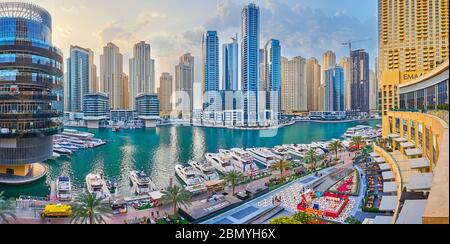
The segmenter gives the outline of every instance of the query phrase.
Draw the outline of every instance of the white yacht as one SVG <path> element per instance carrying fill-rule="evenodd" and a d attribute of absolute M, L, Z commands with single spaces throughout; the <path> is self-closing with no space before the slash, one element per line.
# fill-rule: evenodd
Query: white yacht
<path fill-rule="evenodd" d="M 207 161 L 218 171 L 224 174 L 228 173 L 235 170 L 235 168 L 233 164 L 232 163 L 230 158 L 225 156 L 218 153 L 216 154 L 209 153 L 205 155 Z"/>
<path fill-rule="evenodd" d="M 310 146 L 306 144 L 293 144 L 289 145 L 284 145 L 287 149 L 290 154 L 296 157 L 303 158 L 305 154 L 310 148 Z"/>
<path fill-rule="evenodd" d="M 53 144 L 53 151 L 59 154 L 67 155 L 71 155 L 73 154 L 72 150 L 67 149 L 62 147 L 59 145 L 55 144 L 54 146 Z"/>
<path fill-rule="evenodd" d="M 70 201 L 72 200 L 71 187 L 71 181 L 69 177 L 65 176 L 59 176 L 56 180 L 56 196 L 59 201 Z"/>
<path fill-rule="evenodd" d="M 63 136 L 72 137 L 83 139 L 86 139 L 94 137 L 94 134 L 86 132 L 81 132 L 77 130 L 69 129 L 64 129 L 64 131 L 62 133 Z"/>
<path fill-rule="evenodd" d="M 291 160 L 292 158 L 291 154 L 289 152 L 288 148 L 284 146 L 275 146 L 274 148 L 270 149 L 273 153 L 281 159 L 287 160 Z"/>
<path fill-rule="evenodd" d="M 152 191 L 157 190 L 155 184 L 151 181 L 150 177 L 143 172 L 144 171 L 138 171 L 134 170 L 130 172 L 130 181 L 132 188 L 132 193 L 139 195 L 142 195 L 147 194 Z"/>
<path fill-rule="evenodd" d="M 190 161 L 188 164 L 192 166 L 195 170 L 199 171 L 202 178 L 206 181 L 218 180 L 219 178 L 219 176 L 215 169 L 210 162 L 204 161 L 199 161 L 201 162 L 195 161 Z"/>
<path fill-rule="evenodd" d="M 248 173 L 253 172 L 259 169 L 254 160 L 252 156 L 246 151 L 240 148 L 234 148 L 227 152 L 229 152 L 234 160 L 233 161 L 235 165 L 238 169 L 244 173 Z"/>
<path fill-rule="evenodd" d="M 194 169 L 191 165 L 187 164 L 182 165 L 178 163 L 175 167 L 175 171 L 178 177 L 188 186 L 196 185 L 200 184 L 204 181 L 203 180 L 199 172 Z"/>
<path fill-rule="evenodd" d="M 269 168 L 280 159 L 266 148 L 249 148 L 248 151 L 252 157 L 260 163 Z"/>
<path fill-rule="evenodd" d="M 110 197 L 110 193 L 107 187 L 106 181 L 99 175 L 97 174 L 91 173 L 86 176 L 86 181 L 87 189 L 89 193 L 94 194 L 98 197 Z"/>

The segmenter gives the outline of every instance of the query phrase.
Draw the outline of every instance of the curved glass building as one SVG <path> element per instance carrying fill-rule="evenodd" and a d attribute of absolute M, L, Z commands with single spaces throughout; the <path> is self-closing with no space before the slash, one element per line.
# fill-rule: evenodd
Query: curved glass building
<path fill-rule="evenodd" d="M 48 159 L 52 154 L 52 136 L 62 131 L 62 124 L 58 122 L 62 112 L 55 110 L 57 101 L 61 101 L 61 94 L 57 92 L 62 90 L 63 74 L 63 61 L 62 52 L 52 45 L 52 22 L 50 14 L 44 9 L 38 6 L 27 3 L 8 2 L 0 4 L 0 182 L 7 177 L 14 178 L 27 177 L 31 179 L 37 163 Z"/>

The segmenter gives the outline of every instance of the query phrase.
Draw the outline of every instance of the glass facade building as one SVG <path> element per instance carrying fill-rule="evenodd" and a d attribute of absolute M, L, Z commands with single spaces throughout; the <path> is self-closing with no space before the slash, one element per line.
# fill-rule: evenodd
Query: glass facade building
<path fill-rule="evenodd" d="M 147 93 L 137 95 L 135 103 L 136 103 L 136 111 L 139 117 L 150 118 L 158 118 L 160 115 L 160 104 L 159 99 L 157 94 Z"/>
<path fill-rule="evenodd" d="M 351 109 L 356 111 L 367 112 L 369 111 L 369 55 L 366 51 L 362 50 L 356 50 L 351 52 L 352 69 L 351 94 Z"/>
<path fill-rule="evenodd" d="M 265 47 L 265 79 L 266 95 L 266 119 L 276 121 L 278 121 L 281 115 L 281 100 L 280 96 L 281 90 L 281 48 L 280 41 L 272 39 L 268 41 Z"/>
<path fill-rule="evenodd" d="M 219 80 L 219 39 L 216 31 L 207 31 L 206 35 L 203 36 L 202 48 L 203 54 L 203 95 L 204 99 L 203 104 L 203 110 L 215 111 L 220 109 L 219 96 L 220 83 Z"/>
<path fill-rule="evenodd" d="M 63 59 L 61 51 L 52 45 L 52 23 L 50 14 L 45 10 L 33 4 L 23 3 L 0 3 L 0 168 L 7 167 L 7 175 L 16 175 L 17 166 L 31 170 L 27 165 L 46 160 L 52 155 L 52 135 L 61 132 L 62 126 L 59 120 L 62 114 L 57 104 L 62 101 L 63 63 Z M 22 177 L 27 174 L 28 170 L 22 170 Z"/>
<path fill-rule="evenodd" d="M 345 103 L 344 96 L 345 92 L 344 79 L 343 68 L 339 66 L 336 66 L 333 68 L 325 70 L 325 111 L 345 111 Z"/>
<path fill-rule="evenodd" d="M 244 125 L 256 125 L 260 122 L 259 115 L 260 108 L 259 105 L 259 92 L 260 68 L 259 64 L 260 28 L 260 9 L 253 3 L 244 7 L 241 16 L 241 89 L 243 93 L 243 117 Z"/>
<path fill-rule="evenodd" d="M 222 54 L 223 62 L 223 75 L 222 73 L 223 89 L 226 90 L 231 90 L 235 91 L 239 89 L 238 84 L 239 69 L 238 66 L 238 49 L 237 36 L 236 38 L 232 38 L 232 42 L 223 44 Z"/>
<path fill-rule="evenodd" d="M 89 59 L 90 52 L 89 50 L 74 46 L 72 46 L 70 52 L 70 58 L 67 59 L 67 90 L 68 107 L 67 110 L 71 112 L 78 112 L 82 111 L 83 107 L 83 96 L 90 91 L 89 86 L 90 72 Z"/>

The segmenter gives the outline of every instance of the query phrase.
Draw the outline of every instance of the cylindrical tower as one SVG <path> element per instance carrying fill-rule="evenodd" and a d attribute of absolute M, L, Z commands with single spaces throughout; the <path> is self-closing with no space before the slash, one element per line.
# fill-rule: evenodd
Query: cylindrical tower
<path fill-rule="evenodd" d="M 61 95 L 57 91 L 62 91 L 63 71 L 63 61 L 62 52 L 52 45 L 52 23 L 50 14 L 42 8 L 33 4 L 14 2 L 0 3 L 0 182 L 9 176 L 13 178 L 24 177 L 33 178 L 33 164 L 49 159 L 52 154 L 52 136 L 62 131 L 62 125 L 59 121 L 62 112 L 55 109 L 55 102 L 61 99 Z"/>

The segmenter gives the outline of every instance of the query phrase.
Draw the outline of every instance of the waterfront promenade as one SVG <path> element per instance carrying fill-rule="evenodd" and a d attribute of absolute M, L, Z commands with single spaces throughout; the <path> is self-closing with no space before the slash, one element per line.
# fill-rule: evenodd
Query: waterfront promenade
<path fill-rule="evenodd" d="M 321 170 L 318 174 L 322 174 L 322 177 L 318 177 L 313 174 L 307 175 L 270 192 L 259 197 L 236 208 L 235 209 L 240 209 L 248 205 L 255 204 L 256 202 L 260 202 L 266 199 L 271 199 L 271 198 L 287 188 L 295 184 L 300 184 L 305 187 L 307 187 L 312 184 L 334 172 L 335 172 L 341 169 L 351 167 L 352 165 L 355 154 L 354 152 L 340 152 L 338 155 L 343 164 L 339 164 L 335 166 Z M 152 216 L 152 211 L 156 216 L 157 212 L 162 216 L 166 214 L 171 214 L 173 210 L 173 206 L 162 206 L 140 211 L 136 211 L 131 206 L 128 213 L 123 215 L 114 215 L 112 218 L 106 219 L 108 224 L 122 224 L 126 221 L 131 221 L 146 217 Z M 29 217 L 31 218 L 22 218 L 18 216 L 17 220 L 12 220 L 11 223 L 18 224 L 67 224 L 71 221 L 68 219 L 44 219 Z M 236 192 L 245 191 L 247 187 L 251 186 L 252 187 L 264 186 L 272 177 L 279 177 L 279 171 L 273 171 L 271 176 L 254 181 L 248 184 L 240 185 L 236 187 Z M 195 201 L 205 199 L 211 196 L 211 194 L 206 194 L 192 198 L 192 200 Z M 206 221 L 204 223 L 215 223 L 223 214 Z M 231 194 L 232 192 L 231 186 L 225 189 L 226 193 Z M 226 214 L 234 210 L 232 209 L 225 213 Z"/>

